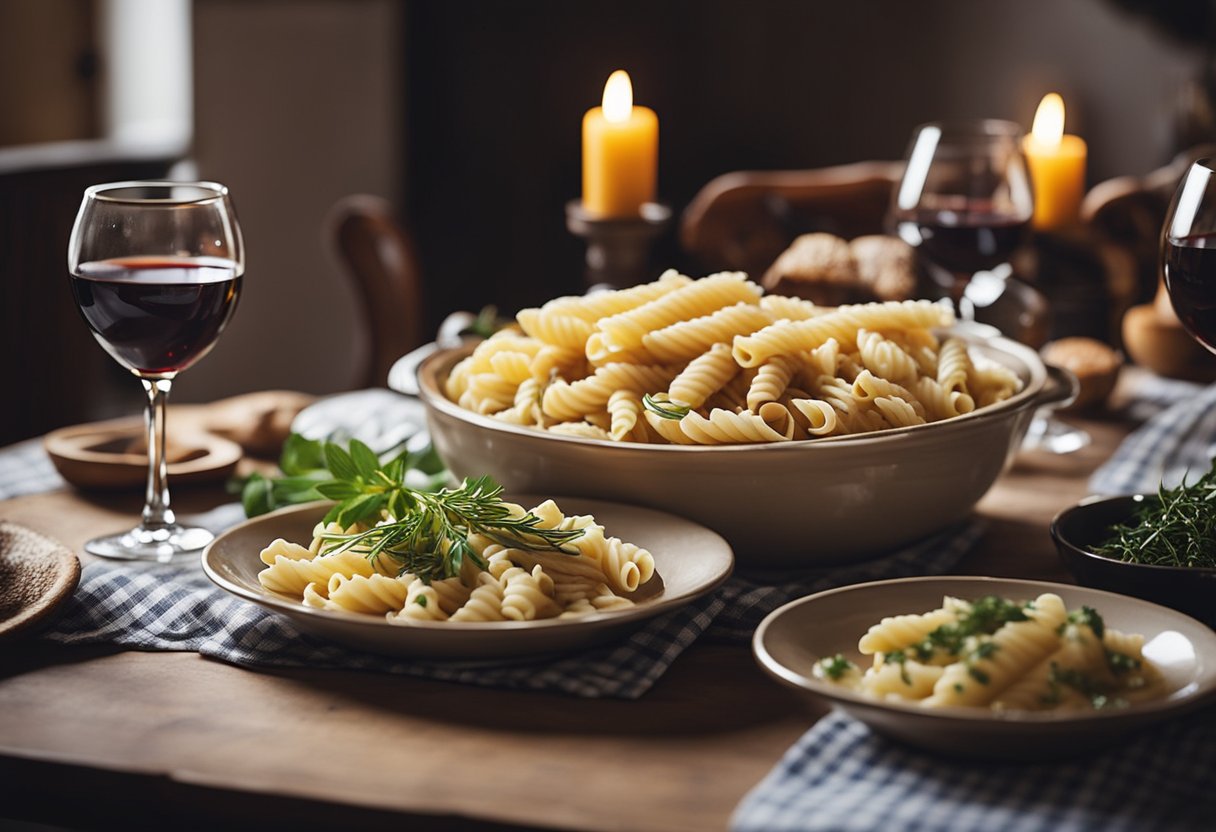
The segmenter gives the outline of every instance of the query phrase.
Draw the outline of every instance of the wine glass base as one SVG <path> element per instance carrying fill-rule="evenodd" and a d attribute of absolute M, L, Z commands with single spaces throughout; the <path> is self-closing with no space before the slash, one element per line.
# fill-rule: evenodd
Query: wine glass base
<path fill-rule="evenodd" d="M 1054 417 L 1050 409 L 1042 409 L 1035 414 L 1021 447 L 1022 451 L 1039 451 L 1055 454 L 1067 454 L 1075 452 L 1089 445 L 1092 439 L 1089 433 L 1082 429 L 1068 424 Z"/>
<path fill-rule="evenodd" d="M 197 555 L 214 537 L 213 533 L 203 528 L 175 524 L 151 528 L 140 526 L 126 532 L 93 539 L 85 543 L 85 551 L 99 557 L 121 560 L 168 563 L 184 556 Z"/>

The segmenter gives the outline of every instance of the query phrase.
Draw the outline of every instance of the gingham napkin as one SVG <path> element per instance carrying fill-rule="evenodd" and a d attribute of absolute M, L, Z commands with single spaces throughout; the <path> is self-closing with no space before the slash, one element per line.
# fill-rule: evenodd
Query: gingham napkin
<path fill-rule="evenodd" d="M 1123 441 L 1111 458 L 1094 473 L 1090 481 L 1091 492 L 1101 494 L 1123 494 L 1147 491 L 1155 492 L 1162 481 L 1168 488 L 1178 485 L 1187 473 L 1197 475 L 1207 471 L 1216 452 L 1216 385 L 1205 387 L 1189 386 L 1191 393 L 1159 411 Z"/>
<path fill-rule="evenodd" d="M 40 439 L 31 439 L 0 449 L 0 501 L 21 496 L 51 491 L 64 487 L 65 482 L 59 475 L 44 448 Z"/>
<path fill-rule="evenodd" d="M 1216 793 L 1210 782 L 1216 767 L 1216 711 L 1210 709 L 1138 734 L 1131 743 L 1104 753 L 1055 763 L 1007 764 L 953 760 L 916 751 L 874 735 L 864 724 L 836 712 L 821 720 L 787 752 L 781 762 L 740 804 L 731 820 L 734 832 L 916 830 L 920 832 L 955 832 L 959 830 L 1002 830 L 1008 832 L 1130 832 L 1134 830 L 1211 830 L 1216 816 Z"/>
<path fill-rule="evenodd" d="M 651 619 L 621 641 L 569 655 L 533 662 L 496 665 L 399 659 L 358 652 L 299 633 L 288 619 L 231 596 L 209 582 L 197 565 L 138 567 L 97 561 L 86 566 L 76 593 L 45 638 L 64 643 L 109 642 L 140 649 L 196 651 L 204 655 L 248 667 L 321 667 L 377 671 L 496 687 L 557 691 L 583 697 L 637 698 L 649 690 L 678 656 L 707 630 L 717 637 L 745 643 L 762 617 L 789 600 L 833 586 L 888 577 L 940 573 L 952 568 L 978 538 L 983 528 L 978 521 L 971 521 L 876 561 L 773 583 L 733 576 L 720 590 L 683 608 Z M 190 519 L 215 528 L 234 516 L 231 506 L 211 517 Z"/>

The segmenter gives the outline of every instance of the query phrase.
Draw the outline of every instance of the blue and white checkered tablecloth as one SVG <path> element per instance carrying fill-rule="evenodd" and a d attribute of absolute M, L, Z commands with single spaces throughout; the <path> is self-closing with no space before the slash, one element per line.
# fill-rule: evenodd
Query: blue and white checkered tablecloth
<path fill-rule="evenodd" d="M 703 635 L 745 644 L 763 616 L 791 599 L 835 586 L 885 578 L 941 573 L 950 570 L 980 537 L 984 524 L 975 519 L 875 560 L 849 567 L 769 580 L 734 576 L 720 590 L 683 608 L 650 620 L 621 641 L 575 654 L 528 663 L 497 666 L 477 664 L 396 659 L 353 651 L 299 633 L 288 619 L 231 596 L 208 581 L 197 564 L 146 566 L 98 561 L 86 564 L 78 589 L 44 638 L 68 644 L 102 642 L 149 650 L 188 650 L 246 667 L 282 667 L 301 666 L 369 670 L 498 687 L 557 691 L 577 696 L 635 698 L 645 693 L 689 645 Z M 50 465 L 40 447 L 26 443 L 0 451 L 0 482 L 13 482 L 24 493 L 62 486 L 57 476 L 44 476 Z M 244 519 L 238 504 L 229 504 L 205 515 L 182 518 L 219 531 Z"/>
<path fill-rule="evenodd" d="M 1154 493 L 1163 482 L 1167 487 L 1177 486 L 1188 473 L 1195 476 L 1208 470 L 1216 453 L 1216 385 L 1202 387 L 1174 381 L 1174 385 L 1187 385 L 1175 391 L 1181 395 L 1166 406 L 1160 409 L 1139 428 L 1127 437 L 1109 460 L 1096 471 L 1090 481 L 1090 491 L 1100 494 L 1124 494 L 1148 491 Z"/>
<path fill-rule="evenodd" d="M 495 666 L 488 664 L 395 659 L 336 646 L 298 632 L 288 619 L 229 595 L 209 582 L 197 565 L 145 567 L 94 561 L 85 567 L 78 590 L 44 638 L 68 644 L 102 642 L 150 650 L 187 650 L 247 667 L 313 667 L 369 670 L 496 687 L 556 691 L 577 696 L 635 698 L 647 692 L 687 647 L 704 634 L 745 644 L 759 621 L 778 606 L 803 595 L 836 586 L 887 577 L 941 573 L 951 568 L 981 535 L 982 524 L 970 522 L 887 557 L 853 567 L 808 575 L 774 584 L 734 577 L 716 592 L 689 605 L 650 620 L 618 642 L 561 657 Z M 190 518 L 215 528 L 226 524 L 216 519 L 239 519 L 239 506 L 232 505 L 213 516 Z"/>
<path fill-rule="evenodd" d="M 44 449 L 40 439 L 31 439 L 0 449 L 0 501 L 22 496 L 52 491 L 64 487 L 66 483 L 58 473 Z"/>
<path fill-rule="evenodd" d="M 1063 762 L 1008 764 L 946 759 L 902 746 L 872 733 L 865 725 L 836 711 L 821 720 L 792 747 L 773 771 L 742 801 L 732 818 L 733 832 L 862 832 L 898 830 L 909 832 L 959 832 L 966 830 L 1013 832 L 1116 832 L 1210 830 L 1216 827 L 1216 790 L 1211 785 L 1216 766 L 1216 711 L 1210 709 L 1141 733 L 1134 741 L 1116 750 Z"/>

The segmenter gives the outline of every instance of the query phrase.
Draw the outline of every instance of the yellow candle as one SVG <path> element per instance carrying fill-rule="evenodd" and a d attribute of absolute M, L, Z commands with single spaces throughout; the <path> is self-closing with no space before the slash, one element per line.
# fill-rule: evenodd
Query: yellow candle
<path fill-rule="evenodd" d="M 603 106 L 593 108 L 585 114 L 582 126 L 583 158 L 583 206 L 588 213 L 603 217 L 637 216 L 643 204 L 655 200 L 658 134 L 658 118 L 652 109 L 633 105 L 632 88 L 628 74 L 621 69 L 610 76 L 604 88 Z"/>
<path fill-rule="evenodd" d="M 1047 230 L 1067 227 L 1077 223 L 1084 194 L 1087 145 L 1079 136 L 1064 134 L 1064 103 L 1057 93 L 1050 93 L 1043 98 L 1036 113 L 1031 134 L 1025 138 L 1023 147 L 1027 159 L 1035 194 L 1033 225 L 1036 229 Z"/>

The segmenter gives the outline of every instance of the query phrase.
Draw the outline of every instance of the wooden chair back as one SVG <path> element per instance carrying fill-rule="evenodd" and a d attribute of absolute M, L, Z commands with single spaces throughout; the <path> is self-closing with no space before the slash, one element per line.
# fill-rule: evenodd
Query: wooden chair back
<path fill-rule="evenodd" d="M 359 375 L 360 387 L 384 386 L 390 367 L 400 357 L 427 341 L 424 330 L 426 318 L 420 266 L 413 238 L 397 219 L 390 204 L 380 197 L 359 194 L 345 197 L 336 203 L 326 220 L 327 236 L 333 252 L 357 290 L 364 329 L 368 333 L 369 349 Z"/>
<path fill-rule="evenodd" d="M 1200 158 L 1216 155 L 1216 145 L 1200 145 L 1182 152 L 1168 164 L 1141 177 L 1125 176 L 1106 180 L 1093 187 L 1086 195 L 1082 205 L 1082 223 L 1107 244 L 1119 247 L 1135 260 L 1137 301 L 1146 301 L 1152 297 L 1158 286 L 1161 234 L 1170 203 L 1179 184 L 1192 162 Z"/>
<path fill-rule="evenodd" d="M 902 174 L 903 162 L 872 161 L 811 170 L 733 172 L 715 178 L 696 195 L 683 214 L 680 231 L 682 247 L 707 270 L 743 270 L 758 279 L 798 235 L 817 231 L 832 233 L 848 239 L 866 234 L 882 233 L 892 191 Z"/>

